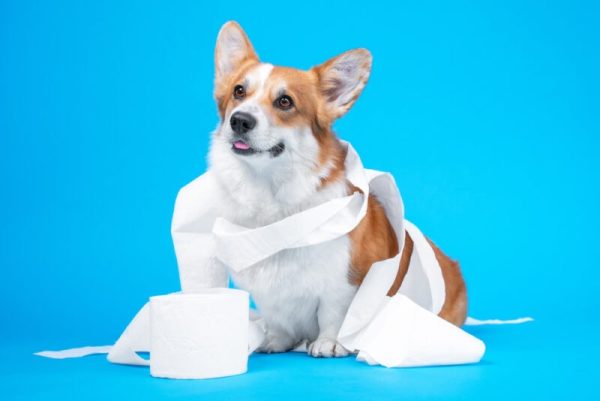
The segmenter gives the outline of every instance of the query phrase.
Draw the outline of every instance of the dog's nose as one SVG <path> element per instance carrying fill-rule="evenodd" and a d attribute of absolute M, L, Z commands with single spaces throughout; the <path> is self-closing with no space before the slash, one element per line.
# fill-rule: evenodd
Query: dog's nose
<path fill-rule="evenodd" d="M 257 121 L 251 114 L 243 112 L 235 112 L 230 119 L 230 124 L 233 131 L 238 134 L 244 134 L 251 130 L 255 127 Z"/>

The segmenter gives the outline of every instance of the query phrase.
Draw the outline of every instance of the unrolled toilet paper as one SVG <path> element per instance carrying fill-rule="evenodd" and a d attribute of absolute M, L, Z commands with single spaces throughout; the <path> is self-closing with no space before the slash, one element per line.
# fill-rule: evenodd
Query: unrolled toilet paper
<path fill-rule="evenodd" d="M 196 293 L 177 293 L 150 298 L 150 321 L 151 343 L 150 372 L 152 376 L 166 378 L 197 379 L 221 377 L 245 373 L 247 369 L 249 334 L 249 296 L 245 291 L 222 288 L 206 289 Z"/>
<path fill-rule="evenodd" d="M 265 327 L 259 318 L 248 321 L 248 294 L 235 296 L 225 289 L 204 290 L 209 287 L 223 287 L 227 285 L 228 269 L 240 271 L 285 249 L 315 245 L 345 235 L 358 225 L 366 213 L 370 193 L 381 202 L 398 239 L 399 252 L 395 257 L 373 264 L 353 300 L 336 339 L 348 349 L 358 353 L 358 360 L 390 367 L 460 364 L 478 362 L 486 349 L 481 341 L 441 319 L 438 314 L 445 300 L 445 289 L 440 267 L 427 240 L 416 226 L 405 220 L 402 199 L 392 176 L 386 173 L 364 168 L 357 153 L 349 143 L 343 142 L 347 150 L 345 163 L 347 178 L 359 190 L 348 196 L 331 200 L 263 227 L 249 228 L 234 224 L 218 216 L 219 185 L 215 176 L 209 171 L 182 188 L 177 199 L 173 216 L 172 231 L 183 294 L 155 297 L 139 311 L 107 355 L 110 362 L 123 364 L 148 365 L 148 361 L 138 356 L 137 351 L 151 351 L 151 372 L 154 376 L 178 378 L 207 378 L 242 373 L 246 370 L 246 353 L 261 344 L 265 336 Z M 389 298 L 387 293 L 396 276 L 406 231 L 411 235 L 414 247 L 408 271 L 396 296 Z M 38 354 L 54 358 L 72 357 L 101 352 L 107 348 L 94 348 Z M 521 323 L 532 319 L 526 318 L 506 322 L 469 320 L 469 324 Z M 236 301 L 227 303 L 217 300 L 222 296 Z M 245 308 L 238 308 L 243 301 Z"/>

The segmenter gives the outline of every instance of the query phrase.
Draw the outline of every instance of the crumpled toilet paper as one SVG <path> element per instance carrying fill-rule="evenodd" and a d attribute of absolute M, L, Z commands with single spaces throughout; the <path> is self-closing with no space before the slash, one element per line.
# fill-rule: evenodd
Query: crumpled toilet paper
<path fill-rule="evenodd" d="M 397 296 L 387 298 L 385 303 L 365 331 L 356 346 L 360 351 L 357 356 L 358 360 L 364 361 L 372 365 L 380 364 L 386 367 L 398 367 L 465 364 L 479 362 L 485 351 L 485 345 L 482 341 L 463 331 L 441 318 L 431 319 L 428 311 L 416 304 L 407 297 L 401 294 Z M 393 352 L 390 352 L 390 344 L 394 344 Z"/>
<path fill-rule="evenodd" d="M 182 292 L 191 293 L 213 287 L 227 287 L 229 269 L 240 271 L 285 249 L 315 245 L 337 238 L 348 233 L 359 223 L 366 213 L 369 193 L 375 194 L 383 206 L 398 239 L 400 252 L 394 257 L 374 264 L 356 293 L 338 335 L 338 341 L 348 349 L 356 353 L 359 360 L 390 367 L 400 367 L 475 363 L 481 359 L 485 351 L 483 342 L 437 316 L 445 301 L 445 289 L 440 267 L 428 242 L 416 226 L 404 219 L 404 208 L 400 194 L 392 176 L 380 171 L 364 169 L 357 153 L 349 143 L 344 142 L 347 152 L 345 163 L 348 181 L 361 190 L 350 195 L 330 201 L 290 216 L 272 224 L 257 228 L 246 228 L 225 220 L 217 214 L 218 190 L 216 179 L 210 171 L 202 175 L 181 189 L 176 200 L 172 223 L 172 235 L 176 253 Z M 149 364 L 134 351 L 151 351 L 148 342 L 148 311 L 145 305 L 129 325 L 108 354 L 109 362 L 129 364 Z M 396 276 L 407 230 L 414 242 L 413 253 L 406 276 L 397 294 L 391 298 L 386 295 Z M 250 348 L 255 348 L 264 339 L 264 325 L 258 317 L 249 322 Z"/>

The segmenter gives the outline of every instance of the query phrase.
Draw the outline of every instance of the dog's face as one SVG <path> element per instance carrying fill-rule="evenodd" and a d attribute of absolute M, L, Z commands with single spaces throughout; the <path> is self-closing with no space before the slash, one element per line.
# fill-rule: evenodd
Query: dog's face
<path fill-rule="evenodd" d="M 213 151 L 219 152 L 221 158 L 234 158 L 251 168 L 269 168 L 289 161 L 300 160 L 304 163 L 313 164 L 317 169 L 327 163 L 326 146 L 331 140 L 331 126 L 334 120 L 346 113 L 359 96 L 368 79 L 371 66 L 371 55 L 366 49 L 359 49 L 347 52 L 307 71 L 276 66 L 260 62 L 247 36 L 237 23 L 229 22 L 222 27 L 218 36 L 215 54 L 215 95 L 221 120 L 213 141 Z"/>

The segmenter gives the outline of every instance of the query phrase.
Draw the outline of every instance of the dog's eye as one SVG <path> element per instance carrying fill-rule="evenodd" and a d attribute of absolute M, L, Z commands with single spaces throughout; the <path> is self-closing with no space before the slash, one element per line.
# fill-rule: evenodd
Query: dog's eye
<path fill-rule="evenodd" d="M 236 85 L 234 89 L 233 94 L 234 98 L 239 99 L 241 99 L 245 97 L 246 93 L 245 88 L 241 85 Z"/>
<path fill-rule="evenodd" d="M 292 98 L 286 95 L 283 95 L 278 98 L 275 102 L 276 107 L 277 107 L 283 110 L 287 110 L 291 108 L 294 104 Z"/>

